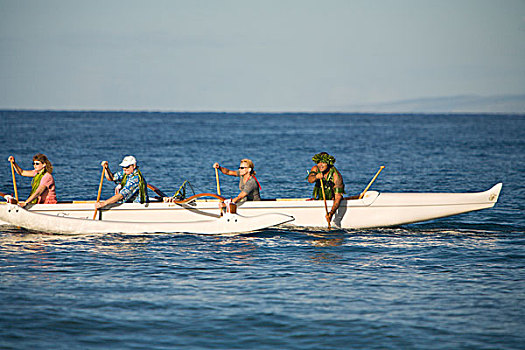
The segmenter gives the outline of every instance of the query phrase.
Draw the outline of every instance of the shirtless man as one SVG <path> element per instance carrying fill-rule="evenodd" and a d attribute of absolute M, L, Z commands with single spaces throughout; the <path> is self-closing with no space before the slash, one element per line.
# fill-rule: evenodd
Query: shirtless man
<path fill-rule="evenodd" d="M 330 211 L 326 215 L 326 219 L 329 223 L 339 207 L 344 193 L 344 184 L 342 176 L 339 172 L 333 165 L 336 162 L 334 157 L 325 152 L 322 152 L 315 155 L 312 159 L 316 164 L 312 167 L 307 179 L 309 183 L 315 183 L 313 191 L 313 199 L 319 200 L 323 198 L 323 192 L 321 186 L 321 179 L 324 190 L 326 200 L 334 200 L 333 205 Z"/>

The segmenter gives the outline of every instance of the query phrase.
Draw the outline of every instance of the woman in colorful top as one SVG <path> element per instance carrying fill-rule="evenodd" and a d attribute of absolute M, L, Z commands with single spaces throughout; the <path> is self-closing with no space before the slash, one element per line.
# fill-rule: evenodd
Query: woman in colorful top
<path fill-rule="evenodd" d="M 312 159 L 316 165 L 313 166 L 307 178 L 309 183 L 315 183 L 313 194 L 313 198 L 317 200 L 323 199 L 323 195 L 321 187 L 321 179 L 324 189 L 325 196 L 327 200 L 334 200 L 333 205 L 330 211 L 326 216 L 327 221 L 330 222 L 334 214 L 337 210 L 343 197 L 344 191 L 344 184 L 342 176 L 339 172 L 333 165 L 336 161 L 334 157 L 325 152 L 322 152 L 315 155 Z"/>
<path fill-rule="evenodd" d="M 221 166 L 217 163 L 213 163 L 213 167 L 221 171 L 222 173 L 227 175 L 240 177 L 239 186 L 240 191 L 239 195 L 232 199 L 232 203 L 242 203 L 246 201 L 260 201 L 260 185 L 258 181 L 255 176 L 254 163 L 249 159 L 242 159 L 238 170 L 230 170 L 226 168 Z"/>
<path fill-rule="evenodd" d="M 114 181 L 117 185 L 115 191 L 115 195 L 104 201 L 95 203 L 95 207 L 98 209 L 117 202 L 124 203 L 136 202 L 137 203 L 145 203 L 149 202 L 147 191 L 147 184 L 142 174 L 138 168 L 136 159 L 132 156 L 126 156 L 119 165 L 124 169 L 114 174 L 110 171 L 107 160 L 101 163 L 104 169 L 105 176 L 108 181 Z"/>
<path fill-rule="evenodd" d="M 11 155 L 8 159 L 13 165 L 16 172 L 20 175 L 28 177 L 33 177 L 31 184 L 32 188 L 29 196 L 25 202 L 21 202 L 19 205 L 23 207 L 30 203 L 33 204 L 56 204 L 57 202 L 55 188 L 55 182 L 53 176 L 51 175 L 53 171 L 53 167 L 51 163 L 45 155 L 38 153 L 33 158 L 33 164 L 34 170 L 24 170 L 15 162 L 15 158 Z"/>

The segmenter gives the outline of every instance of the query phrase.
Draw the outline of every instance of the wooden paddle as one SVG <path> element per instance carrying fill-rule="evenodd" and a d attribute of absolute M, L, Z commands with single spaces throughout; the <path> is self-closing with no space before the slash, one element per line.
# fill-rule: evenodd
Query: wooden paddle
<path fill-rule="evenodd" d="M 98 193 L 97 198 L 97 202 L 96 200 L 97 204 L 100 200 L 102 187 L 104 178 L 105 170 L 104 165 L 103 167 L 101 177 L 99 185 Z M 97 219 L 96 218 L 97 212 L 98 212 L 98 208 L 96 208 L 94 213 L 93 220 Z"/>
<path fill-rule="evenodd" d="M 217 194 L 220 196 L 221 195 L 219 179 L 218 168 L 215 168 L 216 181 L 217 189 Z"/>
<path fill-rule="evenodd" d="M 328 215 L 328 212 L 326 198 L 324 188 L 323 181 L 324 180 L 320 179 L 320 183 L 322 191 L 322 192 L 324 203 L 326 215 Z M 328 224 L 328 228 L 330 231 L 331 227 L 331 223 L 329 219 L 327 219 Z"/>
<path fill-rule="evenodd" d="M 15 198 L 17 201 L 18 203 L 18 195 L 16 181 L 14 165 L 14 162 L 12 161 L 10 162 L 11 164 L 12 178 L 14 190 Z"/>
<path fill-rule="evenodd" d="M 220 185 L 219 179 L 218 168 L 215 168 L 216 182 L 217 188 L 217 192 L 218 196 L 221 196 Z M 220 215 L 223 216 L 223 208 L 220 208 Z"/>
<path fill-rule="evenodd" d="M 380 168 L 368 185 L 363 192 L 359 195 L 358 199 L 362 199 L 372 184 L 376 179 L 380 173 L 385 167 L 386 166 L 380 166 Z"/>

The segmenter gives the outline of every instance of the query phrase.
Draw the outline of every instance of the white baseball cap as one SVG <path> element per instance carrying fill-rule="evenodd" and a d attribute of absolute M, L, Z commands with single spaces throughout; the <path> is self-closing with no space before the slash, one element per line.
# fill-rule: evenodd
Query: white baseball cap
<path fill-rule="evenodd" d="M 136 165 L 136 160 L 134 156 L 125 156 L 122 161 L 119 165 L 122 167 L 127 167 L 131 165 Z"/>

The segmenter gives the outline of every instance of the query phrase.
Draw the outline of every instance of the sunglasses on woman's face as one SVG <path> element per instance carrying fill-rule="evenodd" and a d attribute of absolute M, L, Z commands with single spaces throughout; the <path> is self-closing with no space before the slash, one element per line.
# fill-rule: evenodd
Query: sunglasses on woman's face
<path fill-rule="evenodd" d="M 35 161 L 34 160 L 33 165 L 40 165 L 41 163 L 42 162 Z"/>
<path fill-rule="evenodd" d="M 249 167 L 246 167 L 240 166 L 239 169 L 245 169 Z"/>

